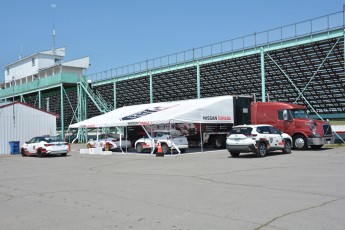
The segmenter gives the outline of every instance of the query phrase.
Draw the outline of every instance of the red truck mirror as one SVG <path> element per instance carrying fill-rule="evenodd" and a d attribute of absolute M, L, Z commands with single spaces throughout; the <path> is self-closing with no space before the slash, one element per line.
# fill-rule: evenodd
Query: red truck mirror
<path fill-rule="evenodd" d="M 283 110 L 283 120 L 286 121 L 290 121 L 288 114 L 288 110 Z"/>

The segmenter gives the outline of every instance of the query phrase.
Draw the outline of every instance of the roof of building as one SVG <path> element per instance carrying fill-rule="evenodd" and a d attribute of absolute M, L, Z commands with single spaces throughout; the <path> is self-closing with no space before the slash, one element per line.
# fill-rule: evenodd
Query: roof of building
<path fill-rule="evenodd" d="M 65 47 L 60 47 L 62 48 L 56 48 L 55 50 L 55 55 L 53 50 L 51 50 L 41 51 L 30 55 L 26 57 L 20 59 L 4 66 L 4 68 L 5 68 L 14 64 L 22 61 L 26 59 L 29 59 L 40 54 L 50 55 L 52 56 L 61 57 L 61 58 L 65 56 Z"/>
<path fill-rule="evenodd" d="M 0 103 L 0 109 L 2 109 L 6 107 L 8 107 L 12 105 L 19 104 L 32 108 L 38 110 L 42 112 L 44 112 L 57 117 L 61 117 L 59 115 L 51 112 L 49 112 L 45 110 L 32 106 L 32 105 L 21 102 L 13 102 L 11 103 L 3 104 L 1 105 Z"/>

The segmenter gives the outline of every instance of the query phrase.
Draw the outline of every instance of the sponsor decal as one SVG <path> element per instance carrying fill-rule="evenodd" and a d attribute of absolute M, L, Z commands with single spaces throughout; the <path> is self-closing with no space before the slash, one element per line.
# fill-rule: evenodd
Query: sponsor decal
<path fill-rule="evenodd" d="M 165 110 L 179 105 L 180 104 L 176 104 L 171 106 L 166 107 L 162 106 L 157 106 L 150 108 L 144 110 L 121 118 L 120 120 L 133 120 L 156 112 Z"/>
<path fill-rule="evenodd" d="M 203 116 L 203 120 L 231 120 L 231 117 L 229 116 Z"/>
<path fill-rule="evenodd" d="M 147 121 L 143 121 L 139 122 L 128 122 L 129 127 L 130 126 L 141 125 L 149 125 L 149 122 Z"/>

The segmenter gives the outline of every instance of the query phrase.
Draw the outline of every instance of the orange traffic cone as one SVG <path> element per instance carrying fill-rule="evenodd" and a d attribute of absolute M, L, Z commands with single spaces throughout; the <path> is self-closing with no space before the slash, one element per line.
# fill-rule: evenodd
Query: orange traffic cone
<path fill-rule="evenodd" d="M 160 142 L 158 142 L 157 146 L 157 150 L 156 155 L 158 157 L 162 156 L 160 157 L 164 157 L 164 155 Z"/>

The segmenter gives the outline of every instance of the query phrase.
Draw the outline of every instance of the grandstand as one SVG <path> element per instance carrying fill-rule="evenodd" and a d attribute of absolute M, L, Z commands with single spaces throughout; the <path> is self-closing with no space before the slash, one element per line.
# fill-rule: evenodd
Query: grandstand
<path fill-rule="evenodd" d="M 263 100 L 293 102 L 307 106 L 310 110 L 312 115 L 326 119 L 345 119 L 344 36 L 344 11 L 336 13 L 254 34 L 233 39 L 129 65 L 81 77 L 69 72 L 64 72 L 20 84 L 3 85 L 4 89 L 0 90 L 0 100 L 14 101 L 23 101 L 40 108 L 46 108 L 48 100 L 50 111 L 61 115 L 57 125 L 60 130 L 66 130 L 69 124 L 86 119 L 117 108 L 129 105 L 227 95 L 256 95 L 257 100 Z M 92 87 L 88 85 L 87 80 L 92 80 Z"/>

